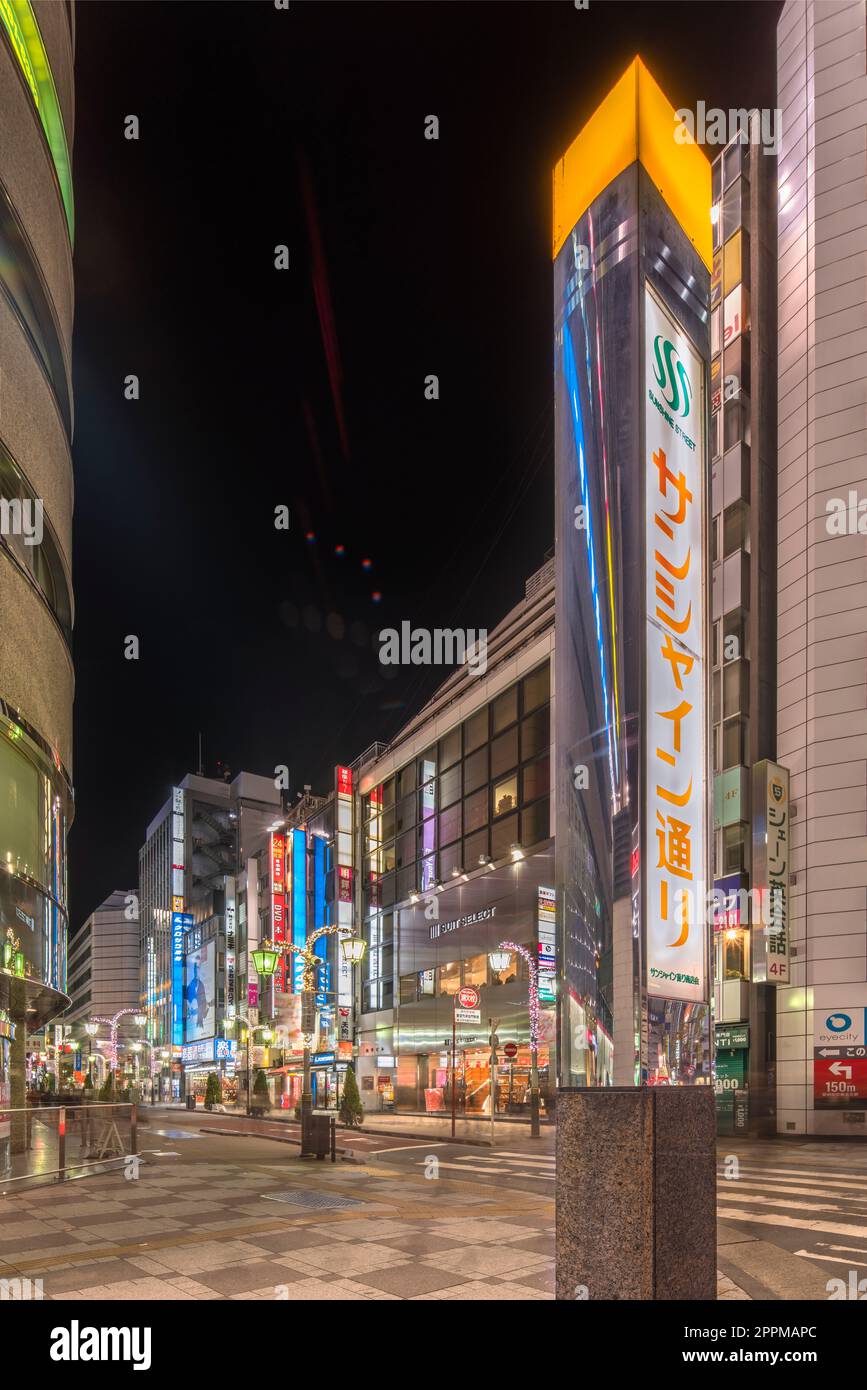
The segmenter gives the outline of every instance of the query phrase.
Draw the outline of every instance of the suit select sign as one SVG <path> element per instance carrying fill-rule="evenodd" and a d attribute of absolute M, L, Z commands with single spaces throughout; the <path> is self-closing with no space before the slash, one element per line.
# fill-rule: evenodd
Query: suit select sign
<path fill-rule="evenodd" d="M 707 998 L 706 865 L 706 727 L 704 567 L 705 449 L 703 363 L 684 333 L 647 286 L 645 290 L 644 388 L 645 583 L 644 916 L 646 927 L 646 984 L 649 995 L 696 1002 Z"/>

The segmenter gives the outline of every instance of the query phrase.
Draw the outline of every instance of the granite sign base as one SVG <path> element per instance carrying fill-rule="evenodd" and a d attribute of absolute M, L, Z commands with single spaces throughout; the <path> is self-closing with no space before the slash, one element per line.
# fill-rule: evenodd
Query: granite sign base
<path fill-rule="evenodd" d="M 564 1089 L 557 1091 L 556 1194 L 556 1296 L 558 1300 L 716 1300 L 716 1122 L 714 1092 L 711 1086 L 678 1087 Z"/>

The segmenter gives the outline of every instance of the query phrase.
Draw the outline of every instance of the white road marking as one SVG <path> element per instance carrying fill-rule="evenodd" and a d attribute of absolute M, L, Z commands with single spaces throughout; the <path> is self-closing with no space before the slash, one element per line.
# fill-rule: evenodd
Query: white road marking
<path fill-rule="evenodd" d="M 815 1260 L 833 1262 L 867 1268 L 867 1264 L 861 1262 L 853 1261 L 839 1257 L 822 1255 L 804 1250 L 799 1250 L 794 1252 L 795 1255 Z"/>
<path fill-rule="evenodd" d="M 763 1215 L 755 1212 L 724 1208 L 717 1211 L 718 1219 L 738 1221 L 797 1229 L 805 1229 L 830 1234 L 860 1237 L 865 1236 L 865 1227 L 832 1222 L 804 1220 L 782 1216 Z"/>

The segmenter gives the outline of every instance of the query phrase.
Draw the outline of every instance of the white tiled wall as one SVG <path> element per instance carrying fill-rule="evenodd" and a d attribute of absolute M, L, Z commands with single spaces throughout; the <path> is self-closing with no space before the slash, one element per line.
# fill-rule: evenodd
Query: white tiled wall
<path fill-rule="evenodd" d="M 798 879 L 793 888 L 793 988 L 778 990 L 778 1128 L 783 1132 L 857 1134 L 837 1113 L 812 1110 L 813 1011 L 867 1004 L 867 535 L 828 535 L 826 501 L 854 492 L 867 500 L 867 61 L 865 0 L 787 0 L 778 25 L 778 104 L 782 111 L 779 171 L 778 704 L 778 760 L 791 769 L 791 796 L 799 811 L 793 822 L 792 865 Z"/>

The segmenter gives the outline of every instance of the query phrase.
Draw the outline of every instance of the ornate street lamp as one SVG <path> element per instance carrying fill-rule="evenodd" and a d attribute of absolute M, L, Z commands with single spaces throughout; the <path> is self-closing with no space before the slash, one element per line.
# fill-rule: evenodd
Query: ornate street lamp
<path fill-rule="evenodd" d="M 507 951 L 496 950 L 489 953 L 489 960 L 492 972 L 499 974 L 503 973 L 508 969 L 512 959 L 511 952 Z"/>
<path fill-rule="evenodd" d="M 269 945 L 266 941 L 262 946 L 252 952 L 253 966 L 259 976 L 270 977 L 274 975 L 279 957 L 279 952 Z"/>
<path fill-rule="evenodd" d="M 262 975 L 274 975 L 278 954 L 288 951 L 300 956 L 303 962 L 302 989 L 303 1084 L 301 1106 L 302 1130 L 302 1157 L 308 1148 L 308 1138 L 312 1113 L 311 1053 L 313 1037 L 313 1005 L 316 986 L 316 973 L 323 962 L 313 949 L 320 938 L 346 929 L 336 924 L 321 927 L 311 933 L 303 947 L 290 942 L 272 943 L 266 939 L 251 955 L 255 969 Z M 344 962 L 351 967 L 361 962 L 366 952 L 366 944 L 362 938 L 351 935 L 341 938 L 340 947 Z"/>

